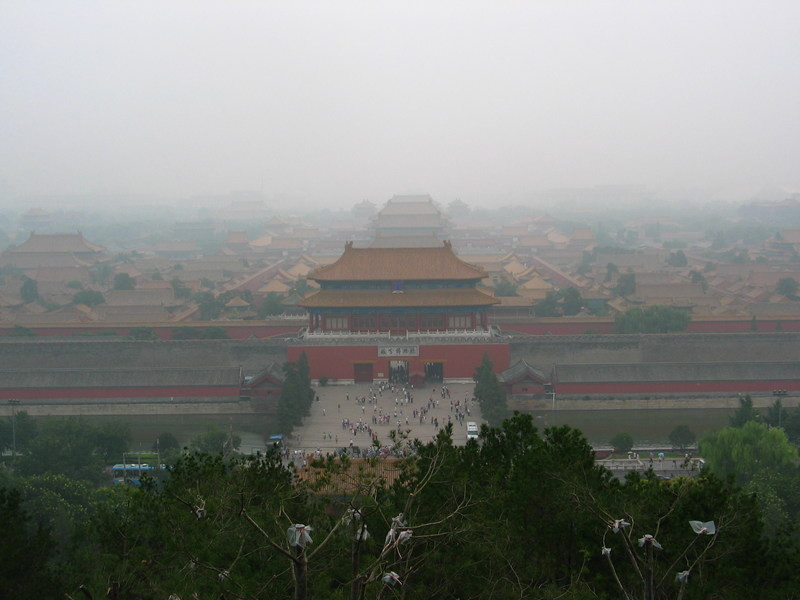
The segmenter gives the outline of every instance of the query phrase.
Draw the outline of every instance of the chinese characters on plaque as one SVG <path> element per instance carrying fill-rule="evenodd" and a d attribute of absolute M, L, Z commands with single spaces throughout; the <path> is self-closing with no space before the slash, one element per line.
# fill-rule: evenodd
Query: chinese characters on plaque
<path fill-rule="evenodd" d="M 378 357 L 402 357 L 419 356 L 419 345 L 414 345 L 412 346 L 392 346 L 378 347 Z"/>

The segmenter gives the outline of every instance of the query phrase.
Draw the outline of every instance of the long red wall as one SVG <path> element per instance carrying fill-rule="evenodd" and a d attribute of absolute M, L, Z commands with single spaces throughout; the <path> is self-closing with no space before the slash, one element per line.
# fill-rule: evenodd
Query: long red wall
<path fill-rule="evenodd" d="M 240 394 L 240 388 L 236 386 L 207 386 L 201 387 L 185 386 L 175 387 L 99 387 L 87 388 L 83 387 L 67 388 L 8 388 L 0 389 L 0 399 L 92 399 L 115 398 L 216 398 L 231 397 L 238 398 Z"/>
<path fill-rule="evenodd" d="M 194 330 L 199 334 L 209 327 L 220 327 L 225 330 L 230 339 L 238 339 L 263 338 L 296 333 L 302 327 L 297 324 L 285 324 L 281 323 L 273 324 L 261 322 L 256 323 L 240 322 L 233 324 L 229 322 L 193 322 L 178 322 L 169 324 L 159 323 L 153 324 L 145 323 L 134 325 L 119 325 L 111 323 L 106 325 L 96 324 L 91 325 L 47 326 L 25 326 L 38 337 L 71 337 L 78 340 L 84 337 L 107 337 L 113 339 L 129 336 L 132 330 L 147 328 L 152 329 L 159 340 L 170 340 L 174 339 L 175 330 L 188 329 Z M 13 336 L 15 332 L 13 327 L 0 327 L 0 336 Z"/>
<path fill-rule="evenodd" d="M 408 360 L 410 372 L 424 372 L 424 362 L 443 362 L 445 378 L 471 378 L 486 354 L 492 362 L 495 372 L 501 372 L 509 367 L 510 353 L 508 344 L 466 344 L 464 345 L 432 345 L 419 347 L 419 356 L 389 357 L 378 357 L 378 346 L 294 346 L 288 348 L 288 361 L 296 361 L 304 351 L 309 361 L 311 379 L 326 377 L 334 379 L 354 379 L 354 363 L 373 363 L 373 378 L 384 379 L 389 375 L 389 360 Z"/>
<path fill-rule="evenodd" d="M 794 380 L 748 381 L 661 382 L 656 381 L 650 382 L 569 383 L 559 383 L 555 384 L 555 390 L 558 395 L 649 394 L 725 393 L 768 392 L 779 389 L 796 391 L 800 389 L 800 379 Z"/>
<path fill-rule="evenodd" d="M 575 320 L 554 318 L 538 320 L 530 322 L 499 322 L 500 329 L 535 335 L 571 335 L 594 334 L 608 334 L 613 333 L 614 325 L 613 319 L 597 319 Z M 753 330 L 753 320 L 692 320 L 689 324 L 686 331 L 692 333 L 716 333 L 747 332 Z M 778 331 L 800 331 L 800 320 L 793 318 L 787 319 L 767 319 L 755 321 L 755 331 L 767 332 Z"/>

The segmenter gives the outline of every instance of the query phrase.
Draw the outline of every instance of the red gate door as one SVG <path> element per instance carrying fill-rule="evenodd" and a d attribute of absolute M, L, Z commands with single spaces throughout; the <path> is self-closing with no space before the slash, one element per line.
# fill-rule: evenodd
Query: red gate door
<path fill-rule="evenodd" d="M 354 363 L 354 382 L 362 382 L 373 383 L 373 363 Z"/>

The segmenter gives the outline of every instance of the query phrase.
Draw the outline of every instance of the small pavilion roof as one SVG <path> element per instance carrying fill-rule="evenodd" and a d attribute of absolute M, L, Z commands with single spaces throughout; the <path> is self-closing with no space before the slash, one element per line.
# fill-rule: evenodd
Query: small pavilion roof
<path fill-rule="evenodd" d="M 515 364 L 501 373 L 497 378 L 504 383 L 514 383 L 522 380 L 526 377 L 530 377 L 533 379 L 542 383 L 546 383 L 550 380 L 543 372 L 530 365 L 526 361 L 521 359 Z"/>
<path fill-rule="evenodd" d="M 441 247 L 406 248 L 354 248 L 351 241 L 346 244 L 344 253 L 336 262 L 316 269 L 309 274 L 308 278 L 318 281 L 383 281 L 406 280 L 479 280 L 486 275 L 483 269 L 465 262 L 458 258 L 452 250 L 450 243 L 446 241 Z"/>
<path fill-rule="evenodd" d="M 249 307 L 251 304 L 239 296 L 235 296 L 224 305 L 228 308 L 238 308 Z"/>

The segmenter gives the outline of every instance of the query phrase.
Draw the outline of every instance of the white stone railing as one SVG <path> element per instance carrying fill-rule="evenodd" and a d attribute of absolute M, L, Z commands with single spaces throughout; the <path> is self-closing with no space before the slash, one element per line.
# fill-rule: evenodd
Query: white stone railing
<path fill-rule="evenodd" d="M 383 331 L 318 331 L 310 332 L 306 330 L 301 334 L 303 338 L 308 339 L 332 340 L 337 339 L 360 338 L 401 339 L 424 338 L 449 338 L 480 337 L 492 337 L 496 333 L 491 328 L 488 330 L 478 329 L 407 331 L 405 334 L 393 334 Z"/>

